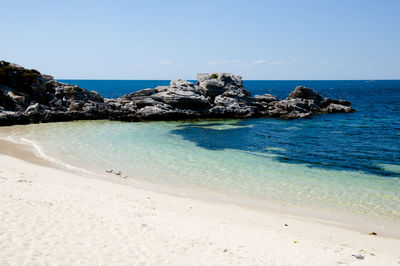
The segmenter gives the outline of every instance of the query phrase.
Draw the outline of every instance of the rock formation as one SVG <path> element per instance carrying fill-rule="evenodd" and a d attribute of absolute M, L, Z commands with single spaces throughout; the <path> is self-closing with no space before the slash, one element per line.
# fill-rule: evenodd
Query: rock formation
<path fill-rule="evenodd" d="M 96 91 L 89 91 L 74 85 L 70 85 L 56 81 L 51 76 L 41 74 L 35 70 L 30 70 L 8 62 L 0 61 L 0 125 L 6 125 L 62 121 L 98 119 L 106 119 L 126 121 L 157 120 L 171 120 L 201 118 L 238 118 L 261 117 L 273 117 L 285 119 L 304 118 L 320 113 L 344 113 L 354 112 L 349 101 L 325 98 L 311 89 L 304 87 L 297 87 L 285 100 L 280 100 L 275 96 L 268 94 L 252 97 L 249 91 L 244 88 L 241 77 L 227 73 L 199 74 L 196 85 L 183 79 L 172 80 L 169 86 L 160 86 L 153 89 L 146 89 L 131 93 L 115 99 L 102 98 Z"/>

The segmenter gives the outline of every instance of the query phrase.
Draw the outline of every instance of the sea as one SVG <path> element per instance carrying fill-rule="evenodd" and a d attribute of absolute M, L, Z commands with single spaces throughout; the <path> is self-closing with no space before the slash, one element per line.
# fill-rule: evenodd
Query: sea
<path fill-rule="evenodd" d="M 270 210 L 315 218 L 351 226 L 366 226 L 372 230 L 400 233 L 400 80 L 331 80 L 317 81 L 295 80 L 285 81 L 245 80 L 244 85 L 253 95 L 269 93 L 284 99 L 297 85 L 306 86 L 329 98 L 350 100 L 357 112 L 348 114 L 326 114 L 316 115 L 310 119 L 284 120 L 267 118 L 245 119 L 217 119 L 153 122 L 85 121 L 14 126 L 8 137 L 16 141 L 28 141 L 38 149 L 42 155 L 64 164 L 102 174 L 107 170 L 121 171 L 121 176 L 108 174 L 113 180 L 127 175 L 125 183 L 133 182 L 149 184 L 181 196 L 201 197 L 258 209 Z M 98 92 L 104 97 L 113 98 L 134 91 L 169 84 L 169 80 L 59 80 Z"/>

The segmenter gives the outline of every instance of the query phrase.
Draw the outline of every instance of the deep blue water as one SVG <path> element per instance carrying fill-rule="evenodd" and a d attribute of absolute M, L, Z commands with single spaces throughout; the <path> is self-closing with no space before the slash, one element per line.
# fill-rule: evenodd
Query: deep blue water
<path fill-rule="evenodd" d="M 283 99 L 298 85 L 307 86 L 327 97 L 350 100 L 357 113 L 343 114 L 318 115 L 310 119 L 285 121 L 274 119 L 249 119 L 240 121 L 240 125 L 247 125 L 243 127 L 229 128 L 222 130 L 214 130 L 208 125 L 217 125 L 223 121 L 212 121 L 208 123 L 196 124 L 185 124 L 176 129 L 172 133 L 180 136 L 203 148 L 213 150 L 232 149 L 256 152 L 261 156 L 265 151 L 265 147 L 277 147 L 268 151 L 276 154 L 276 160 L 287 163 L 299 164 L 305 164 L 309 167 L 315 167 L 336 170 L 361 171 L 361 172 L 394 178 L 400 177 L 400 80 L 356 81 L 334 81 L 244 81 L 244 85 L 253 95 L 269 93 Z M 169 80 L 60 80 L 67 83 L 74 84 L 90 90 L 95 90 L 105 97 L 118 97 L 124 94 L 146 88 L 169 84 Z"/>

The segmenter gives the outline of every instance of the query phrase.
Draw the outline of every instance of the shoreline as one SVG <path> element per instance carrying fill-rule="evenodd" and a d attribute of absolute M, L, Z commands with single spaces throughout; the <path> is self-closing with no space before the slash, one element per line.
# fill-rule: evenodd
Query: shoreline
<path fill-rule="evenodd" d="M 82 176 L 91 179 L 96 179 L 121 185 L 126 185 L 138 189 L 151 192 L 159 193 L 178 198 L 187 198 L 200 201 L 211 204 L 229 205 L 254 211 L 275 215 L 293 218 L 299 220 L 313 222 L 349 230 L 362 234 L 367 235 L 371 232 L 377 232 L 380 237 L 391 238 L 400 240 L 400 230 L 395 231 L 397 223 L 391 221 L 368 218 L 366 221 L 363 216 L 340 213 L 322 209 L 314 209 L 305 207 L 291 206 L 277 202 L 268 202 L 264 200 L 244 197 L 245 196 L 235 197 L 231 195 L 225 195 L 217 192 L 197 190 L 169 185 L 163 185 L 140 181 L 134 178 L 123 179 L 119 176 L 112 174 L 101 173 L 79 167 L 73 166 L 63 162 L 56 158 L 49 158 L 35 143 L 30 140 L 24 140 L 24 143 L 8 139 L 5 136 L 9 127 L 0 129 L 0 155 L 3 153 L 10 156 L 32 163 Z"/>
<path fill-rule="evenodd" d="M 40 263 L 62 261 L 61 257 L 66 256 L 72 264 L 97 264 L 107 262 L 117 264 L 142 260 L 162 264 L 186 263 L 211 264 L 229 263 L 234 264 L 264 263 L 286 265 L 295 264 L 352 263 L 361 262 L 373 265 L 379 264 L 394 265 L 400 260 L 400 255 L 396 248 L 400 244 L 400 240 L 378 236 L 372 236 L 306 219 L 248 209 L 236 205 L 202 201 L 186 197 L 178 197 L 132 187 L 105 180 L 89 178 L 78 174 L 42 165 L 37 161 L 30 162 L 0 154 L 1 197 L 0 206 L 2 221 L 0 243 L 4 243 L 0 249 L 0 260 L 3 265 L 12 264 L 20 264 L 21 260 Z M 140 250 L 146 247 L 147 253 L 130 256 L 127 248 L 132 246 Z M 101 255 L 97 252 L 110 247 L 114 252 Z M 363 254 L 366 258 L 361 261 L 351 255 Z M 32 250 L 40 250 L 41 255 L 34 256 Z M 104 246 L 96 242 L 106 240 Z M 74 230 L 82 232 L 71 235 Z M 3 153 L 4 142 L 0 142 Z M 18 152 L 14 150 L 14 156 L 18 156 Z M 7 151 L 13 150 L 11 145 Z M 159 238 L 164 239 L 161 244 Z"/>

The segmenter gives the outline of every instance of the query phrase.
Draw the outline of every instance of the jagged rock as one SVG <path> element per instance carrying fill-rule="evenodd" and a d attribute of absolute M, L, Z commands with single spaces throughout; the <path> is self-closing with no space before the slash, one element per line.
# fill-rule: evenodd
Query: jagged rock
<path fill-rule="evenodd" d="M 249 117 L 254 116 L 258 109 L 255 106 L 251 105 L 251 99 L 239 91 L 235 92 L 231 90 L 215 97 L 214 102 L 215 107 L 210 110 L 210 113 L 218 116 L 233 117 Z"/>
<path fill-rule="evenodd" d="M 253 116 L 258 112 L 258 108 L 252 104 L 251 95 L 243 86 L 242 79 L 240 76 L 236 76 L 229 73 L 215 73 L 213 74 L 198 74 L 197 78 L 198 80 L 195 89 L 204 93 L 212 100 L 209 112 L 210 116 L 225 117 L 249 117 Z"/>
<path fill-rule="evenodd" d="M 263 95 L 256 95 L 252 100 L 252 105 L 256 106 L 258 109 L 258 115 L 261 116 L 271 116 L 275 117 L 278 113 L 279 112 L 274 113 L 270 113 L 270 111 L 274 109 L 274 103 L 280 100 L 277 97 L 270 94 L 265 94 Z"/>
<path fill-rule="evenodd" d="M 240 103 L 240 102 L 233 98 L 227 97 L 222 97 L 218 96 L 217 95 L 215 103 L 217 105 L 210 109 L 210 113 L 212 116 L 223 117 L 229 117 L 240 118 L 251 117 L 255 115 L 256 109 L 254 106 L 245 105 Z"/>
<path fill-rule="evenodd" d="M 151 119 L 164 117 L 169 116 L 176 113 L 175 112 L 171 106 L 161 105 L 157 105 L 159 106 L 146 106 L 143 108 L 139 109 L 137 113 L 136 114 L 139 118 L 146 119 Z"/>
<path fill-rule="evenodd" d="M 241 77 L 228 73 L 199 74 L 196 85 L 183 79 L 172 80 L 169 86 L 159 86 L 153 89 L 146 89 L 131 93 L 115 99 L 102 98 L 96 91 L 88 91 L 80 87 L 55 81 L 52 76 L 42 74 L 34 69 L 30 70 L 8 62 L 0 61 L 0 125 L 4 125 L 94 119 L 106 119 L 126 121 L 157 120 L 172 120 L 192 118 L 223 117 L 229 118 L 266 117 L 275 117 L 284 119 L 307 118 L 314 114 L 323 113 L 354 112 L 349 101 L 324 98 L 316 92 L 308 88 L 298 86 L 286 99 L 280 100 L 271 94 L 259 95 L 252 98 L 250 92 L 245 89 Z"/>
<path fill-rule="evenodd" d="M 193 83 L 182 79 L 175 79 L 170 82 L 170 87 L 179 88 L 194 88 Z"/>
<path fill-rule="evenodd" d="M 223 93 L 228 90 L 239 89 L 243 90 L 249 97 L 250 93 L 244 89 L 241 76 L 236 76 L 230 73 L 223 73 L 203 74 L 197 74 L 197 80 L 196 89 L 203 91 L 207 96 L 215 97 Z"/>
<path fill-rule="evenodd" d="M 350 107 L 351 102 L 343 100 L 336 100 L 327 98 L 323 99 L 321 95 L 314 91 L 308 88 L 302 86 L 298 86 L 289 95 L 285 100 L 279 101 L 274 104 L 274 107 L 278 110 L 269 112 L 271 113 L 285 119 L 302 118 L 310 117 L 312 114 L 323 113 L 355 112 L 355 110 Z"/>
<path fill-rule="evenodd" d="M 204 92 L 197 90 L 193 87 L 193 83 L 189 82 L 180 79 L 178 80 L 171 80 L 169 88 L 165 90 L 152 95 L 152 99 L 156 101 L 165 103 L 174 107 L 180 108 L 195 109 L 193 110 L 204 109 L 210 105 L 209 100 L 206 96 Z"/>

